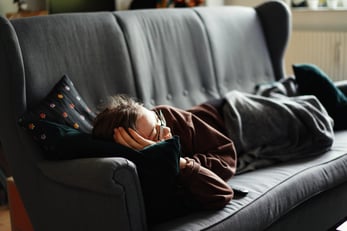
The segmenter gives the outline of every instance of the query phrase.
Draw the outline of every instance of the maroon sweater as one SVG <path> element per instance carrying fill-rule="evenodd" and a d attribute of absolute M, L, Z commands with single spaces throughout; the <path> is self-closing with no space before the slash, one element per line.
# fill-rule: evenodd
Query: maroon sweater
<path fill-rule="evenodd" d="M 233 197 L 233 191 L 225 181 L 229 179 L 235 174 L 236 168 L 236 153 L 234 145 L 231 139 L 224 135 L 224 125 L 222 117 L 216 108 L 208 104 L 202 104 L 188 110 L 183 110 L 168 106 L 158 106 L 153 109 L 157 110 L 161 110 L 167 122 L 167 126 L 171 128 L 172 134 L 180 137 L 181 147 L 181 156 L 185 158 L 188 162 L 186 167 L 180 171 L 180 181 L 183 185 L 203 208 L 212 209 L 224 207 Z"/>

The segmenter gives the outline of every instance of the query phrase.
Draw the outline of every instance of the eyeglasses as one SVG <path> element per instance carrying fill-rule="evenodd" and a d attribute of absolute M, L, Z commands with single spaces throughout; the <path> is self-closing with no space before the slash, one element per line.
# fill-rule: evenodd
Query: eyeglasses
<path fill-rule="evenodd" d="M 166 128 L 166 121 L 161 110 L 156 110 L 154 111 L 156 115 L 159 122 L 159 130 L 157 131 L 158 137 L 157 135 L 157 140 L 160 141 L 163 135 L 163 130 L 165 126 Z"/>

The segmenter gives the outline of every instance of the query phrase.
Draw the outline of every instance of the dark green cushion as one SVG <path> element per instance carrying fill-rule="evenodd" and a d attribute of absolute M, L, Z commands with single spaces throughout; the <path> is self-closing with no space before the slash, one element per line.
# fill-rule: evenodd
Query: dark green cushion
<path fill-rule="evenodd" d="M 293 67 L 295 78 L 298 85 L 298 90 L 301 95 L 315 95 L 325 107 L 328 113 L 334 120 L 334 129 L 336 130 L 347 129 L 347 98 L 341 90 L 335 86 L 334 82 L 330 79 L 328 75 L 315 65 L 311 64 L 294 64 Z"/>

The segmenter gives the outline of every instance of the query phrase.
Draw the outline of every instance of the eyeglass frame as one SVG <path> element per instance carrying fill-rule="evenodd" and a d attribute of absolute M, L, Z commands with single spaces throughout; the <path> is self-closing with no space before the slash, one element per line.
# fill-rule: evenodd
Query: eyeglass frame
<path fill-rule="evenodd" d="M 166 121 L 164 116 L 161 110 L 154 110 L 155 113 L 160 124 L 159 125 L 159 130 L 157 138 L 158 141 L 160 141 L 163 133 L 164 127 L 166 127 Z"/>

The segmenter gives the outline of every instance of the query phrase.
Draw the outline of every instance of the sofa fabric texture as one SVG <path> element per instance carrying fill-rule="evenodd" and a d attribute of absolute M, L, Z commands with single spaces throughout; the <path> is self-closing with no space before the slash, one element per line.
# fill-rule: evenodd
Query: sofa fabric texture
<path fill-rule="evenodd" d="M 47 160 L 42 150 L 18 124 L 18 118 L 43 100 L 64 74 L 69 76 L 83 99 L 93 112 L 97 112 L 98 106 L 110 95 L 125 93 L 140 99 L 149 107 L 160 104 L 166 104 L 186 109 L 202 102 L 222 97 L 232 89 L 252 93 L 256 84 L 279 80 L 284 77 L 283 60 L 291 29 L 291 15 L 286 5 L 280 1 L 270 1 L 254 8 L 237 6 L 209 8 L 167 9 L 109 12 L 61 14 L 11 20 L 0 17 L 0 106 L 5 109 L 0 115 L 0 140 L 24 204 L 35 230 L 135 230 L 299 230 L 327 230 L 347 215 L 347 153 L 347 130 L 336 131 L 334 143 L 331 149 L 318 156 L 282 163 L 235 176 L 228 183 L 232 187 L 246 188 L 249 192 L 244 198 L 234 198 L 223 210 L 200 211 L 162 223 L 148 226 L 138 169 L 132 161 L 123 157 L 95 157 L 56 161 Z"/>

